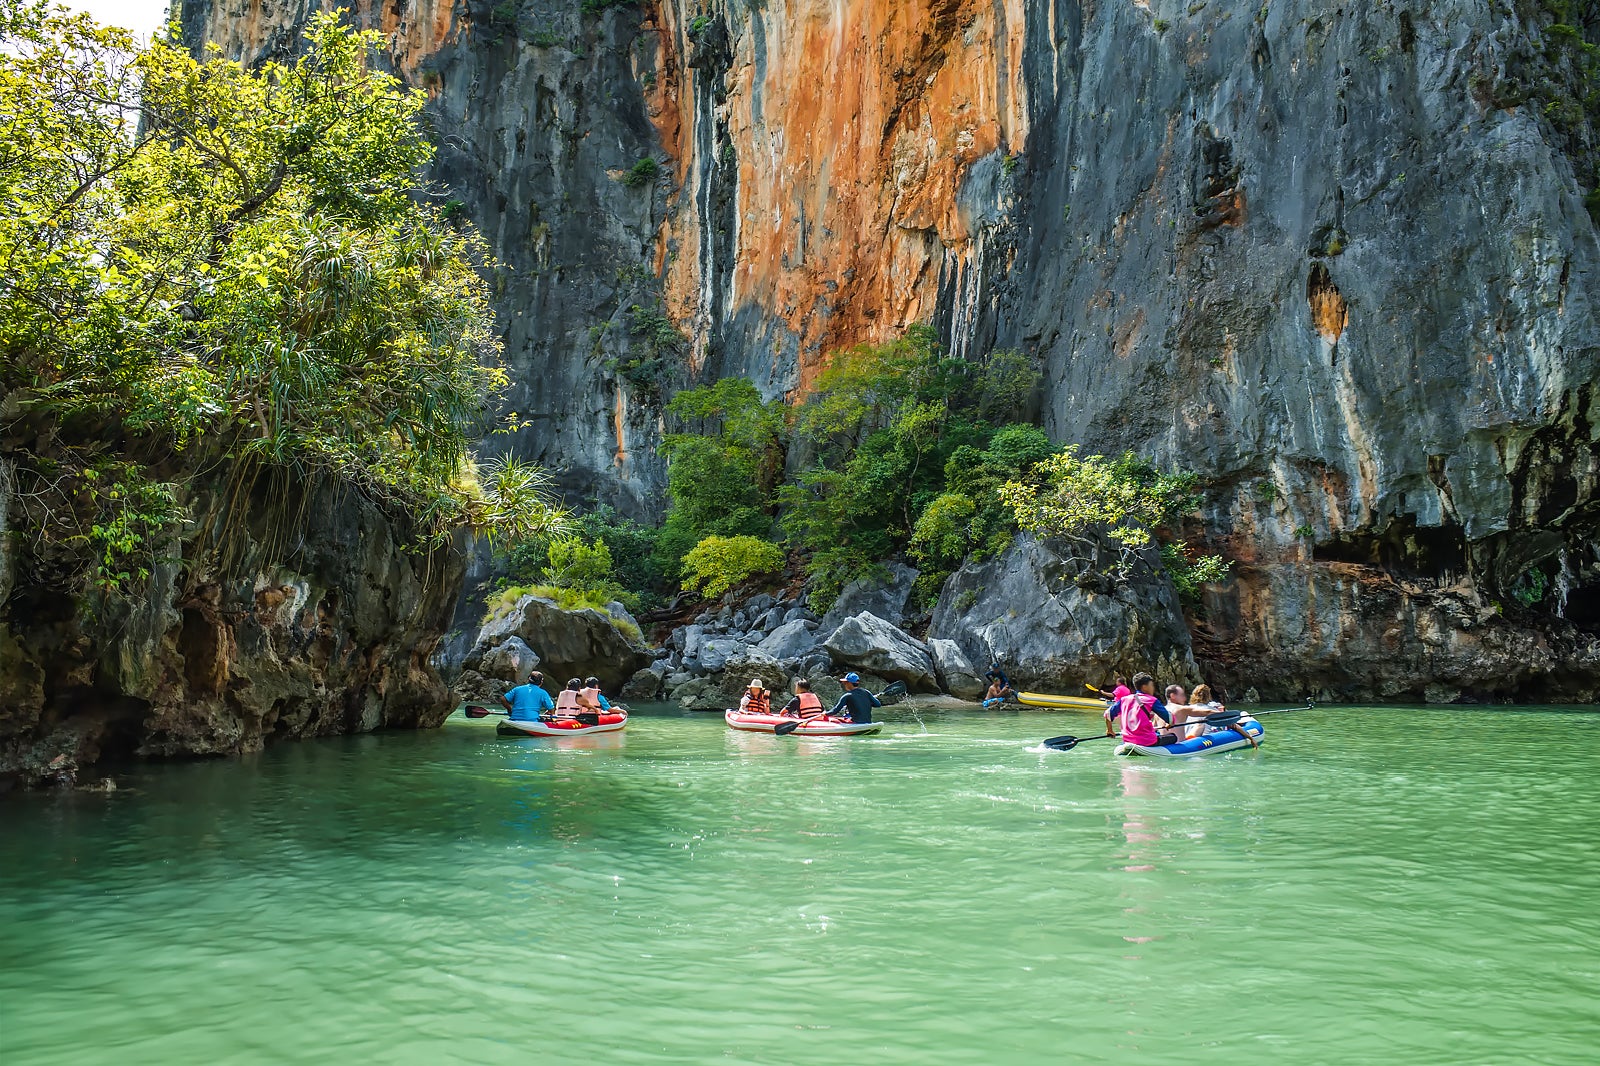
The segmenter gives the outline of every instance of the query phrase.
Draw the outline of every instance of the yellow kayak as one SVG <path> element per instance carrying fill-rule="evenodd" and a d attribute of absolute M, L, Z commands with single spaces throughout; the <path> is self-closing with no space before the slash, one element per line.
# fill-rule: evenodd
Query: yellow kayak
<path fill-rule="evenodd" d="M 1018 703 L 1029 706 L 1100 711 L 1105 709 L 1107 700 L 1090 697 L 1082 697 L 1025 692 L 1017 694 Z"/>

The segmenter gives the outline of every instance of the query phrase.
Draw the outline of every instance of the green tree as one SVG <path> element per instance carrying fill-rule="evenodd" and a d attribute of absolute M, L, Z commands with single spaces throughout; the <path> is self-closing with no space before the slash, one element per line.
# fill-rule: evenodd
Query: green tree
<path fill-rule="evenodd" d="M 1157 532 L 1171 533 L 1182 515 L 1198 506 L 1198 477 L 1190 472 L 1164 473 L 1145 459 L 1130 452 L 1116 458 L 1100 455 L 1081 456 L 1076 446 L 1070 446 L 1035 466 L 1031 478 L 1009 481 L 999 489 L 1002 500 L 1012 510 L 1019 528 L 1046 536 L 1060 536 L 1090 544 L 1099 532 L 1120 547 L 1121 557 L 1115 569 L 1126 573 L 1136 552 L 1153 544 Z M 1174 544 L 1163 551 L 1163 558 L 1179 589 L 1193 597 L 1202 582 L 1220 580 L 1230 567 L 1216 555 L 1196 559 Z"/>
<path fill-rule="evenodd" d="M 732 537 L 709 536 L 698 543 L 683 559 L 683 585 L 686 590 L 699 592 L 707 598 L 718 598 L 734 587 L 755 577 L 775 573 L 782 569 L 785 559 L 783 551 L 777 546 L 755 537 L 741 535 Z"/>
<path fill-rule="evenodd" d="M 433 155 L 418 117 L 425 98 L 366 63 L 379 35 L 352 31 L 327 12 L 313 17 L 302 57 L 248 69 L 212 54 L 201 60 L 163 39 L 142 50 L 125 34 L 35 2 L 0 0 L 0 198 L 0 380 L 13 426 L 26 419 L 34 447 L 13 449 L 20 475 L 64 506 L 35 509 L 40 542 L 61 548 L 81 541 L 85 473 L 108 462 L 125 464 L 119 481 L 154 477 L 150 457 L 173 453 L 231 470 L 241 499 L 264 473 L 337 482 L 409 517 L 420 536 L 435 544 L 464 524 L 501 538 L 552 530 L 563 521 L 541 470 L 511 461 L 475 468 L 469 449 L 504 381 L 482 269 L 489 263 L 484 244 L 470 228 L 446 220 L 418 175 Z M 92 519 L 109 528 L 125 494 L 100 494 Z"/>
<path fill-rule="evenodd" d="M 772 492 L 783 470 L 788 415 L 781 401 L 763 402 L 755 386 L 746 380 L 729 378 L 710 385 L 678 393 L 667 406 L 667 412 L 683 430 L 666 435 L 662 448 L 668 459 L 669 512 L 657 546 L 658 559 L 668 576 L 675 576 L 684 554 L 707 536 L 765 535 L 771 529 Z"/>

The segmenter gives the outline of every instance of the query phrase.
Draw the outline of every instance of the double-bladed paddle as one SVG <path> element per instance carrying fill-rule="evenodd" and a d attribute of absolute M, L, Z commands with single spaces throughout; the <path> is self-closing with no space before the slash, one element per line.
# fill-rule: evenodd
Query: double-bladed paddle
<path fill-rule="evenodd" d="M 469 705 L 464 710 L 465 717 L 479 719 L 495 715 L 509 715 L 509 711 L 501 710 L 494 710 L 476 705 Z M 596 726 L 600 724 L 600 715 L 592 712 L 581 712 L 570 717 L 576 720 L 581 724 L 587 726 Z M 540 720 L 550 720 L 555 716 L 541 716 Z"/>
<path fill-rule="evenodd" d="M 803 724 L 807 721 L 813 721 L 826 715 L 820 715 L 777 724 L 774 728 L 774 734 L 778 736 L 786 736 L 792 734 Z M 904 682 L 896 681 L 887 686 L 883 692 L 876 694 L 875 698 L 881 702 L 885 697 L 896 697 L 906 694 L 907 688 Z"/>
<path fill-rule="evenodd" d="M 1190 725 L 1202 725 L 1220 727 L 1233 725 L 1246 716 L 1246 712 L 1238 711 L 1225 711 L 1210 715 L 1202 719 L 1192 719 L 1181 724 L 1185 728 Z M 1053 750 L 1068 751 L 1083 742 L 1119 735 L 1114 732 L 1100 736 L 1082 738 L 1066 735 L 1044 739 L 1041 744 Z M 1305 706 L 1284 708 L 1251 713 L 1248 717 L 1257 718 L 1264 715 L 1314 709 L 1315 701 L 1308 698 Z"/>

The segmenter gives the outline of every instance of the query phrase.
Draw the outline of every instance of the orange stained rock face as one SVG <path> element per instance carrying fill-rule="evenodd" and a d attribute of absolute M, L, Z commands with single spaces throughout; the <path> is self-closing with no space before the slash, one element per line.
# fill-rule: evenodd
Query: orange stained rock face
<path fill-rule="evenodd" d="M 802 386 L 816 375 L 825 352 L 854 343 L 886 339 L 932 312 L 942 261 L 964 259 L 972 233 L 956 197 L 969 167 L 987 154 L 1020 148 L 1026 131 L 1022 54 L 1023 0 L 775 0 L 750 14 L 760 25 L 730 27 L 733 55 L 722 114 L 739 159 L 730 309 L 753 307 L 781 319 L 801 338 Z M 665 65 L 652 109 L 664 146 L 678 158 L 683 189 L 662 230 L 662 247 L 674 242 L 678 255 L 667 265 L 668 308 L 700 337 L 707 328 L 700 204 L 693 131 L 697 120 L 691 72 Z M 695 13 L 687 0 L 663 0 L 658 12 L 664 38 L 683 41 L 685 24 Z"/>
<path fill-rule="evenodd" d="M 1325 265 L 1319 262 L 1312 266 L 1307 283 L 1307 298 L 1313 325 L 1321 336 L 1330 343 L 1336 342 L 1345 330 L 1348 320 L 1348 307 Z"/>
<path fill-rule="evenodd" d="M 312 0 L 311 10 L 349 9 L 357 26 L 382 31 L 388 39 L 387 51 L 392 62 L 410 80 L 415 81 L 420 63 L 458 36 L 463 27 L 455 22 L 455 0 L 407 0 L 397 3 L 390 0 Z M 224 55 L 253 62 L 269 45 L 303 21 L 299 5 L 261 0 L 215 0 L 206 27 L 207 39 L 221 47 Z"/>

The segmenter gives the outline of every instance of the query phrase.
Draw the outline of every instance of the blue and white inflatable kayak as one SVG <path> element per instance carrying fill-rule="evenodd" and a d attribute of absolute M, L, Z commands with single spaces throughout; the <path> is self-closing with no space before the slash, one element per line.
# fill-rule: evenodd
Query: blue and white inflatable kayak
<path fill-rule="evenodd" d="M 1214 754 L 1252 746 L 1239 730 L 1248 730 L 1259 744 L 1264 737 L 1264 729 L 1256 719 L 1245 718 L 1232 727 L 1167 746 L 1148 746 L 1125 742 L 1115 747 L 1115 754 L 1121 756 L 1148 756 L 1174 758 Z"/>

